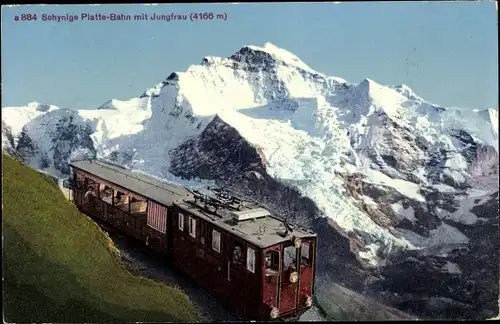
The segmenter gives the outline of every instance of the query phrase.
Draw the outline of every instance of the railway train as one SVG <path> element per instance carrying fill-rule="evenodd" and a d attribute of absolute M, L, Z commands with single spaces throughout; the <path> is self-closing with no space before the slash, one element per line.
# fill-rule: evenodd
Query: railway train
<path fill-rule="evenodd" d="M 68 185 L 72 193 L 72 200 L 80 211 L 107 224 L 164 256 L 166 261 L 240 318 L 259 321 L 295 320 L 312 306 L 315 274 L 317 234 L 308 229 L 291 225 L 287 221 L 272 214 L 257 203 L 229 195 L 226 191 L 213 189 L 210 194 L 202 194 L 184 187 L 168 184 L 109 162 L 97 159 L 84 159 L 70 162 L 71 174 Z"/>

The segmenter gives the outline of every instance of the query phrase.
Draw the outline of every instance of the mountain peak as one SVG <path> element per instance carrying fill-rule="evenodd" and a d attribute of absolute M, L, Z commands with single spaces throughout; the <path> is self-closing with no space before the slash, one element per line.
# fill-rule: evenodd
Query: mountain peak
<path fill-rule="evenodd" d="M 360 87 L 367 88 L 374 87 L 372 86 L 378 85 L 374 80 L 367 78 L 366 78 L 362 80 L 359 85 Z"/>
<path fill-rule="evenodd" d="M 380 85 L 371 79 L 367 78 L 364 78 L 356 87 L 357 93 L 362 96 L 367 97 L 369 96 L 371 92 L 380 87 L 382 87 Z"/>
<path fill-rule="evenodd" d="M 262 47 L 253 45 L 247 45 L 240 49 L 238 52 L 231 56 L 231 59 L 244 63 L 263 66 L 264 65 L 267 67 L 274 67 L 278 63 L 298 68 L 311 73 L 317 73 L 301 60 L 294 54 L 267 41 Z"/>
<path fill-rule="evenodd" d="M 257 51 L 260 51 L 268 53 L 284 61 L 297 62 L 301 62 L 301 61 L 297 56 L 290 52 L 273 44 L 269 42 L 267 42 L 261 47 L 253 45 L 248 45 L 246 46 L 250 48 Z"/>
<path fill-rule="evenodd" d="M 112 99 L 110 100 L 109 100 L 97 108 L 97 110 L 108 109 L 116 109 L 115 102 L 117 100 Z"/>
<path fill-rule="evenodd" d="M 46 112 L 50 110 L 51 110 L 52 106 L 51 105 L 43 104 L 42 104 L 38 102 L 34 101 L 35 102 L 31 102 L 28 104 L 28 108 L 30 108 L 30 109 L 42 112 Z"/>
<path fill-rule="evenodd" d="M 390 87 L 395 90 L 399 93 L 408 98 L 414 100 L 421 100 L 421 98 L 414 93 L 412 89 L 405 84 L 403 84 L 399 85 Z"/>

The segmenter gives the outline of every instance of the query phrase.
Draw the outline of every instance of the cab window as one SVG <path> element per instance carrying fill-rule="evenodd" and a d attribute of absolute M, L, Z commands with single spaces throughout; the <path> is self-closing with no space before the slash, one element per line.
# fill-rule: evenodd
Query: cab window
<path fill-rule="evenodd" d="M 220 253 L 221 251 L 221 233 L 215 230 L 212 230 L 212 249 Z"/>
<path fill-rule="evenodd" d="M 279 270 L 279 252 L 277 251 L 271 251 L 266 253 L 265 258 L 266 269 L 269 269 L 277 271 Z"/>
<path fill-rule="evenodd" d="M 307 266 L 311 266 L 311 257 L 312 247 L 311 242 L 303 242 L 301 248 L 301 263 Z"/>
<path fill-rule="evenodd" d="M 283 265 L 284 266 L 283 270 L 285 271 L 289 269 L 290 268 L 295 268 L 296 262 L 296 255 L 297 251 L 295 247 L 293 246 L 288 246 L 284 248 Z"/>
<path fill-rule="evenodd" d="M 189 217 L 189 224 L 188 222 L 189 228 L 189 234 L 194 238 L 196 238 L 196 219 L 190 216 Z"/>
<path fill-rule="evenodd" d="M 255 273 L 255 250 L 249 247 L 247 249 L 247 270 L 253 273 Z"/>
<path fill-rule="evenodd" d="M 232 258 L 233 264 L 240 265 L 242 265 L 244 261 L 243 257 L 243 253 L 244 249 L 243 244 L 240 242 L 235 241 L 233 247 L 233 254 Z"/>
<path fill-rule="evenodd" d="M 265 254 L 265 272 L 266 276 L 278 275 L 279 273 L 280 253 L 277 251 L 270 251 Z"/>

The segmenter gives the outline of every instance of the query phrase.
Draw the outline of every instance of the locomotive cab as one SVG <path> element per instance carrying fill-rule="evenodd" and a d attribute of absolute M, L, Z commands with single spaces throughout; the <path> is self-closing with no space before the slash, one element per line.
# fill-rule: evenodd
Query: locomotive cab
<path fill-rule="evenodd" d="M 293 237 L 289 240 L 267 248 L 263 250 L 262 284 L 263 308 L 267 313 L 267 319 L 273 319 L 285 317 L 297 318 L 312 306 L 312 301 L 314 281 L 315 248 L 316 242 L 316 236 L 309 236 L 305 237 Z"/>

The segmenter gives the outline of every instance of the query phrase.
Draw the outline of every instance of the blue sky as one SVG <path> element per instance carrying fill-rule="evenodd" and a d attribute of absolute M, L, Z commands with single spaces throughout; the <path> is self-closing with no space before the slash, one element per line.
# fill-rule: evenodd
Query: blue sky
<path fill-rule="evenodd" d="M 123 100 L 138 96 L 145 90 L 162 81 L 173 71 L 184 71 L 192 64 L 199 64 L 204 56 L 229 56 L 247 44 L 262 45 L 268 41 L 292 52 L 317 71 L 356 83 L 365 78 L 370 78 L 382 84 L 406 84 L 425 99 L 440 105 L 476 108 L 496 107 L 498 103 L 498 55 L 497 14 L 493 2 L 452 2 L 435 3 L 379 2 L 375 3 L 361 2 L 337 4 L 320 3 L 256 4 L 186 4 L 147 6 L 139 5 L 63 6 L 40 6 L 2 7 L 2 106 L 21 106 L 33 101 L 56 105 L 65 108 L 82 108 L 95 107 L 112 98 Z M 137 14 L 209 12 L 227 14 L 227 21 L 128 21 L 116 22 L 105 21 L 41 22 L 41 14 L 80 14 L 85 12 Z M 14 21 L 14 16 L 24 13 L 36 13 L 39 20 L 30 22 Z"/>

